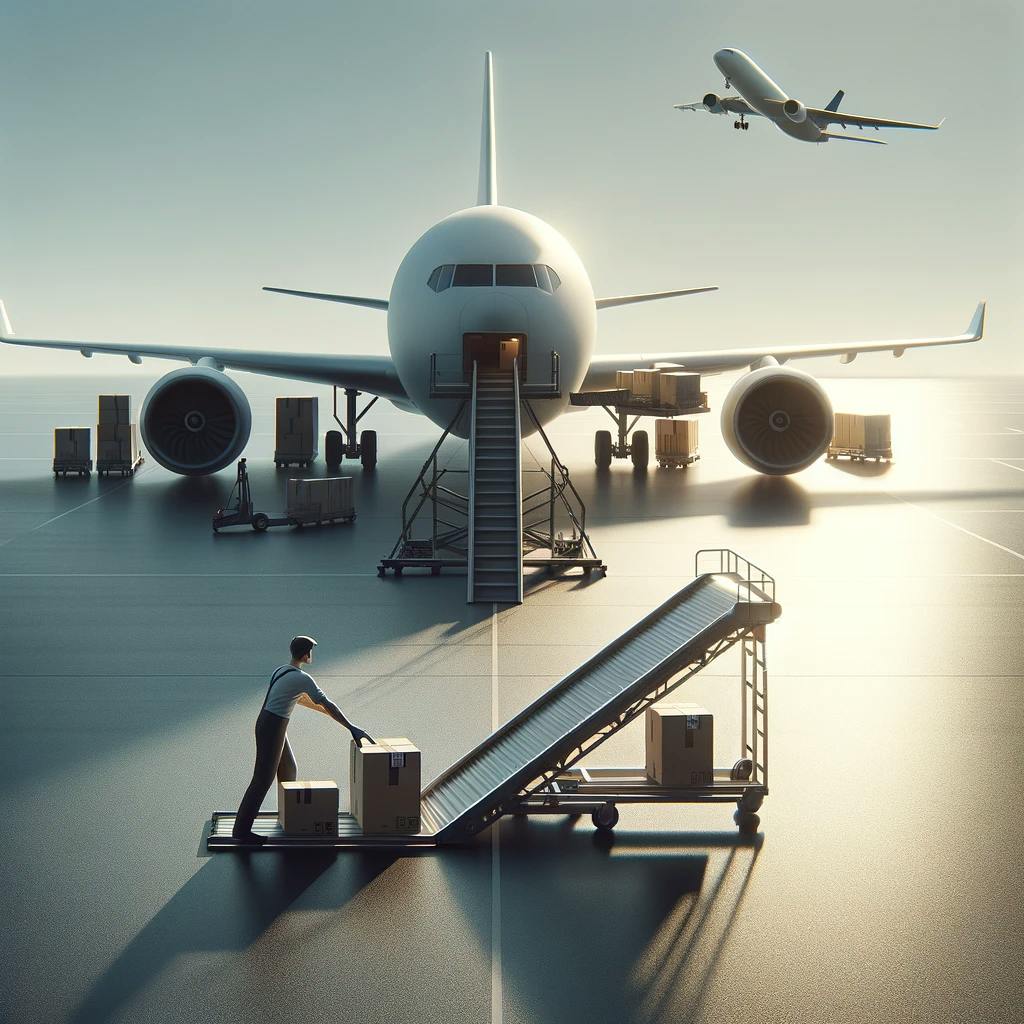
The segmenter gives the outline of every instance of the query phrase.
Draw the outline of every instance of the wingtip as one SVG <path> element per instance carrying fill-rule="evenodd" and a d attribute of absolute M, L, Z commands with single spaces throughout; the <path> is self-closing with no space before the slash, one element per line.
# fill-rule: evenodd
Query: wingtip
<path fill-rule="evenodd" d="M 0 298 L 0 339 L 5 339 L 15 333 L 10 323 L 4 302 Z"/>
<path fill-rule="evenodd" d="M 977 341 L 983 337 L 987 301 L 982 299 L 979 303 L 969 326 L 968 333 L 972 340 Z"/>

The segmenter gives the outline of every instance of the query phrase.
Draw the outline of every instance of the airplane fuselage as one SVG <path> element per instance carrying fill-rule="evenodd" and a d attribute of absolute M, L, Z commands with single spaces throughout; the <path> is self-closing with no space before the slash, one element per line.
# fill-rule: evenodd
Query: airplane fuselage
<path fill-rule="evenodd" d="M 467 380 L 477 345 L 513 338 L 519 351 L 522 384 L 545 384 L 551 382 L 553 351 L 558 357 L 561 398 L 536 400 L 532 407 L 543 425 L 565 410 L 570 392 L 578 390 L 592 359 L 597 328 L 594 291 L 582 262 L 567 240 L 551 226 L 527 213 L 503 206 L 483 205 L 456 212 L 428 229 L 411 247 L 397 271 L 390 294 L 387 325 L 390 350 L 396 370 L 412 405 L 439 426 L 448 427 L 461 399 L 431 397 L 431 356 L 436 354 L 437 377 L 440 384 Z"/>
<path fill-rule="evenodd" d="M 775 124 L 784 133 L 798 140 L 817 143 L 826 142 L 827 138 L 810 118 L 798 123 L 779 113 L 777 107 L 771 107 L 763 101 L 768 100 L 783 104 L 790 98 L 751 58 L 740 50 L 726 48 L 714 53 L 714 62 L 727 81 L 753 109 Z"/>

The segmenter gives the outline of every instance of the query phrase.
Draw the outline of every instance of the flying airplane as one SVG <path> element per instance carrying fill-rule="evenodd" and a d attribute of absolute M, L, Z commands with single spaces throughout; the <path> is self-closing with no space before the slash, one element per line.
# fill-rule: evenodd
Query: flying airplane
<path fill-rule="evenodd" d="M 643 354 L 594 355 L 597 313 L 607 308 L 714 290 L 713 285 L 597 298 L 580 257 L 561 234 L 536 216 L 498 203 L 492 59 L 486 53 L 478 204 L 450 215 L 427 230 L 405 254 L 387 299 L 279 288 L 271 291 L 386 311 L 389 354 L 352 355 L 121 342 L 26 339 L 15 337 L 0 303 L 0 340 L 8 344 L 125 356 L 135 365 L 148 357 L 188 362 L 158 380 L 147 395 L 140 416 L 140 430 L 150 455 L 168 470 L 185 475 L 209 475 L 233 463 L 247 444 L 251 427 L 250 406 L 240 386 L 223 371 L 231 369 L 341 387 L 349 397 L 350 457 L 360 457 L 367 470 L 376 463 L 376 442 L 354 445 L 355 401 L 360 392 L 386 399 L 401 409 L 423 414 L 440 427 L 449 426 L 461 401 L 437 393 L 432 376 L 472 374 L 472 363 L 497 365 L 502 345 L 519 353 L 522 385 L 546 386 L 557 361 L 560 397 L 536 403 L 537 422 L 545 425 L 567 409 L 570 393 L 614 387 L 616 371 L 666 364 L 705 374 L 745 370 L 724 399 L 721 424 L 729 448 L 740 461 L 759 472 L 778 475 L 800 471 L 824 453 L 832 434 L 832 409 L 827 395 L 813 376 L 782 364 L 796 359 L 836 355 L 848 363 L 860 352 L 890 351 L 899 358 L 909 348 L 975 342 L 983 335 L 984 303 L 980 304 L 966 333 L 926 339 L 735 348 L 723 351 L 672 351 Z M 468 422 L 453 427 L 456 436 L 468 436 Z M 524 435 L 533 431 L 533 423 L 523 423 Z"/>
<path fill-rule="evenodd" d="M 824 108 L 808 107 L 798 100 L 789 97 L 748 55 L 738 49 L 724 48 L 714 54 L 714 62 L 724 76 L 726 90 L 735 87 L 740 96 L 721 96 L 708 92 L 699 103 L 675 104 L 675 110 L 706 110 L 711 113 L 739 115 L 734 124 L 735 129 L 749 129 L 747 117 L 762 116 L 768 119 L 787 135 L 804 142 L 823 143 L 835 139 L 885 145 L 883 140 L 834 133 L 826 130 L 829 125 L 854 126 L 861 128 L 899 128 L 936 131 L 942 124 L 925 124 L 857 115 L 839 109 L 845 93 L 840 89 Z"/>

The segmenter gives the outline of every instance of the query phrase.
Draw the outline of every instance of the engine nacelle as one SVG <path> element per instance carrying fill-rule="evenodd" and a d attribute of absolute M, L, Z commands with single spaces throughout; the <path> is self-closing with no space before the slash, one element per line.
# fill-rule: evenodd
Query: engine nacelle
<path fill-rule="evenodd" d="M 197 476 L 216 472 L 236 460 L 247 443 L 251 429 L 251 412 L 248 400 L 237 384 L 223 373 L 213 368 L 197 366 L 172 371 L 156 382 L 145 399 L 140 418 L 140 430 L 148 451 L 159 464 L 176 473 Z"/>
<path fill-rule="evenodd" d="M 722 407 L 721 422 L 723 436 L 729 448 L 739 461 L 760 472 L 771 475 L 787 475 L 806 468 L 823 454 L 831 440 L 833 429 L 833 413 L 830 401 L 818 382 L 806 373 L 772 364 L 753 371 L 740 378 L 728 392 Z"/>
<path fill-rule="evenodd" d="M 702 98 L 702 103 L 708 112 L 715 113 L 721 113 L 723 110 L 720 97 L 713 93 L 708 93 Z"/>
<path fill-rule="evenodd" d="M 807 111 L 804 105 L 800 101 L 791 98 L 784 101 L 783 106 L 783 112 L 788 119 L 792 122 L 798 124 L 804 123 L 807 118 Z"/>

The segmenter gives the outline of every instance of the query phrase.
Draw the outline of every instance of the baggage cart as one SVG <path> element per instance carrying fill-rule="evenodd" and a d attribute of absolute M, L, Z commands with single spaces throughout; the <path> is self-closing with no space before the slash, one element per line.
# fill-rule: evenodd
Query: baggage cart
<path fill-rule="evenodd" d="M 75 474 L 81 477 L 89 477 L 93 468 L 93 462 L 91 456 L 91 429 L 83 427 L 67 427 L 54 429 L 54 454 L 52 467 L 55 478 Z"/>
<path fill-rule="evenodd" d="M 841 457 L 856 461 L 891 461 L 893 457 L 891 442 L 891 419 L 889 415 L 865 415 L 842 413 L 835 413 L 833 437 L 826 452 L 826 461 L 834 461 Z"/>

